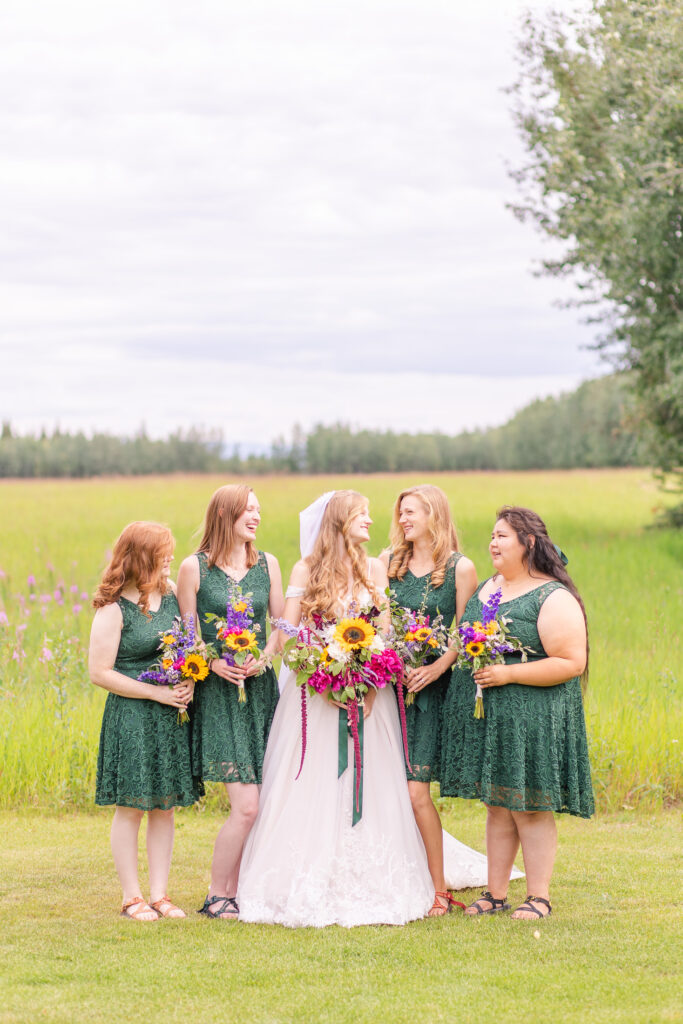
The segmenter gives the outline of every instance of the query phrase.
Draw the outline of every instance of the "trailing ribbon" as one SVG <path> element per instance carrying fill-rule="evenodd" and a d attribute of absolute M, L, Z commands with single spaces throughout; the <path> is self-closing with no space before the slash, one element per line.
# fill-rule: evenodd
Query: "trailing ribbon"
<path fill-rule="evenodd" d="M 362 706 L 357 708 L 358 718 L 357 726 L 358 742 L 358 755 L 357 757 L 354 742 L 354 784 L 353 789 L 354 795 L 353 804 L 352 827 L 356 825 L 362 816 L 364 748 L 363 744 L 364 732 L 364 719 Z M 351 726 L 348 713 L 346 708 L 339 708 L 338 750 L 338 779 L 348 767 L 348 742 Z"/>

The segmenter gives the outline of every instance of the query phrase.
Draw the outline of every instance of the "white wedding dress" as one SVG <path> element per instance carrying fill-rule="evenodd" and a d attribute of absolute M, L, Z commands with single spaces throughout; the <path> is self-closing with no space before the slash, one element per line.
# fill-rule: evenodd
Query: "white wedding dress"
<path fill-rule="evenodd" d="M 435 896 L 422 840 L 415 821 L 408 792 L 396 699 L 391 686 L 377 692 L 372 711 L 364 726 L 364 755 L 362 818 L 352 827 L 353 786 L 353 741 L 348 739 L 348 769 L 338 778 L 339 710 L 318 695 L 308 698 L 307 748 L 303 768 L 297 781 L 301 752 L 301 696 L 292 673 L 283 668 L 284 685 L 271 728 L 265 757 L 259 812 L 243 851 L 237 896 L 241 921 L 300 926 L 400 924 L 426 916 Z"/>

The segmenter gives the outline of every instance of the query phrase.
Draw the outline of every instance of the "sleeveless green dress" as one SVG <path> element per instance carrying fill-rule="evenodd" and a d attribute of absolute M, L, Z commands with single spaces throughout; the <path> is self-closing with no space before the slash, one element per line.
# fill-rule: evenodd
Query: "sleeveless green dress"
<path fill-rule="evenodd" d="M 594 808 L 581 688 L 579 677 L 548 687 L 512 684 L 483 690 L 484 719 L 474 719 L 476 685 L 471 671 L 455 668 L 443 704 L 441 795 L 477 799 L 491 806 L 500 806 L 519 811 L 544 811 L 567 812 L 577 816 L 591 817 Z M 547 657 L 540 640 L 537 624 L 542 604 L 553 591 L 564 586 L 557 581 L 550 581 L 533 590 L 500 605 L 500 611 L 510 619 L 510 632 L 537 653 L 529 654 L 529 662 Z M 470 622 L 482 619 L 482 603 L 479 598 L 483 582 L 468 603 L 463 618 Z M 519 654 L 506 655 L 506 664 L 519 663 Z"/>
<path fill-rule="evenodd" d="M 195 771 L 203 780 L 260 784 L 262 780 L 262 768 L 268 735 L 279 695 L 277 679 L 273 669 L 269 668 L 260 675 L 247 678 L 245 684 L 247 701 L 241 705 L 238 701 L 238 686 L 212 673 L 196 687 L 192 727 L 192 758 Z M 233 582 L 218 566 L 208 566 L 206 553 L 199 552 L 200 587 L 197 593 L 197 614 L 203 640 L 218 647 L 215 625 L 204 621 L 207 611 L 224 617 Z M 257 635 L 259 646 L 262 650 L 266 642 L 266 620 L 270 590 L 270 579 L 265 553 L 258 552 L 258 561 L 238 583 L 242 591 L 253 595 L 254 620 L 262 629 Z"/>
<path fill-rule="evenodd" d="M 190 724 L 177 724 L 177 709 L 153 700 L 124 697 L 110 692 L 106 699 L 99 744 L 95 802 L 100 805 L 118 805 L 144 810 L 165 809 L 193 804 L 203 792 L 199 779 L 191 773 Z M 170 593 L 163 596 L 159 609 L 147 618 L 136 604 L 122 597 L 118 602 L 123 618 L 123 627 L 114 669 L 135 680 L 158 659 L 159 633 L 170 628 L 179 611 L 175 595 Z"/>
<path fill-rule="evenodd" d="M 451 673 L 449 669 L 430 685 L 417 693 L 414 702 L 406 708 L 406 721 L 409 756 L 412 772 L 405 769 L 409 781 L 429 782 L 439 780 L 441 755 L 441 723 L 443 702 Z M 402 580 L 390 578 L 389 585 L 393 596 L 399 605 L 414 611 L 422 610 L 432 618 L 441 613 L 446 626 L 450 626 L 455 617 L 456 601 L 455 568 L 462 554 L 456 552 L 449 558 L 443 584 L 435 589 L 431 584 L 431 573 L 418 577 L 408 570 Z"/>

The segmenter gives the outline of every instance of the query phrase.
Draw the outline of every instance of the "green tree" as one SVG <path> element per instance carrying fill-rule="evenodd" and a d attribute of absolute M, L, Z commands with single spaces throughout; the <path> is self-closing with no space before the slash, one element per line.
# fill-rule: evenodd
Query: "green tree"
<path fill-rule="evenodd" d="M 545 261 L 544 270 L 554 275 L 575 274 L 580 292 L 579 303 L 593 304 L 593 318 L 607 327 L 596 346 L 620 366 L 634 370 L 633 379 L 640 399 L 643 433 L 653 437 L 652 461 L 679 490 L 683 488 L 683 325 L 681 315 L 681 254 L 683 231 L 683 77 L 681 73 L 683 22 L 679 0 L 592 0 L 588 12 L 527 16 L 520 48 L 522 69 L 512 89 L 515 120 L 530 159 L 514 173 L 524 196 L 514 210 L 521 219 L 531 219 L 548 235 L 567 244 L 562 258 Z M 683 503 L 676 518 L 683 519 Z"/>

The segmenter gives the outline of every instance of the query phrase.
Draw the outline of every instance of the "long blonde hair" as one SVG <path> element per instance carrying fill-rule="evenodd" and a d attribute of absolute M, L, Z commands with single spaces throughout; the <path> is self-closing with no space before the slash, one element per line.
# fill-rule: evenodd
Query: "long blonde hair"
<path fill-rule="evenodd" d="M 388 572 L 390 578 L 404 579 L 413 550 L 413 542 L 407 540 L 399 522 L 402 500 L 414 494 L 419 500 L 428 514 L 428 528 L 430 535 L 434 569 L 431 575 L 433 587 L 438 587 L 443 584 L 448 560 L 452 552 L 459 550 L 457 534 L 452 518 L 447 496 L 441 488 L 433 485 L 425 484 L 405 489 L 400 493 L 394 506 L 390 536 L 392 554 Z"/>
<path fill-rule="evenodd" d="M 198 551 L 206 553 L 209 566 L 226 562 L 235 542 L 234 526 L 236 521 L 243 513 L 247 507 L 249 496 L 254 491 L 246 484 L 229 484 L 217 489 L 210 500 L 205 516 L 204 530 Z M 258 560 L 258 553 L 252 540 L 245 543 L 247 568 L 254 566 Z"/>
<path fill-rule="evenodd" d="M 362 589 L 367 589 L 376 604 L 380 599 L 369 577 L 368 557 L 361 545 L 353 544 L 348 537 L 350 524 L 355 517 L 367 508 L 367 499 L 358 492 L 351 490 L 342 490 L 336 492 L 325 509 L 320 530 L 311 553 L 305 560 L 309 570 L 309 580 L 302 601 L 302 619 L 310 621 L 315 616 L 320 616 L 324 619 L 333 617 L 338 611 L 339 595 L 345 593 L 348 585 L 347 558 L 351 565 L 352 575 L 351 598 L 358 599 Z M 339 551 L 339 537 L 343 540 L 343 553 Z"/>

